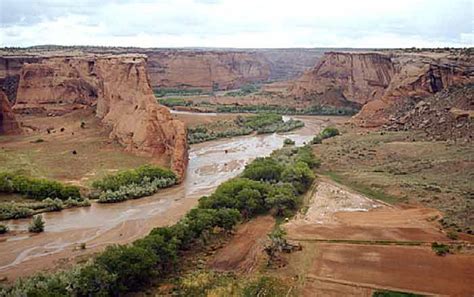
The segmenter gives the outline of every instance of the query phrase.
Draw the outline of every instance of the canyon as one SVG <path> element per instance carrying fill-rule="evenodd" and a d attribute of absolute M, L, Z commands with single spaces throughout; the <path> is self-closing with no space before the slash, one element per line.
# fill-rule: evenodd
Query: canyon
<path fill-rule="evenodd" d="M 267 269 L 264 251 L 270 232 L 277 227 L 270 214 L 243 223 L 227 234 L 231 241 L 219 246 L 211 244 L 212 251 L 204 251 L 209 262 L 193 262 L 194 247 L 179 256 L 193 272 L 210 268 L 235 273 L 238 281 L 260 274 L 289 282 L 301 296 L 314 296 L 314 292 L 330 295 L 352 295 L 368 296 L 379 290 L 405 291 L 423 294 L 472 294 L 473 222 L 472 211 L 472 128 L 474 61 L 469 50 L 352 50 L 312 49 L 160 49 L 43 46 L 23 49 L 0 49 L 0 169 L 6 171 L 18 170 L 28 176 L 46 178 L 81 187 L 85 197 L 93 199 L 91 184 L 103 176 L 151 163 L 172 169 L 180 178 L 179 184 L 146 197 L 113 204 L 92 203 L 88 206 L 44 213 L 46 232 L 34 235 L 27 232 L 30 218 L 2 220 L 11 229 L 0 237 L 0 285 L 40 271 L 51 272 L 85 261 L 112 244 L 127 245 L 147 235 L 156 227 L 173 225 L 198 203 L 200 197 L 211 194 L 222 183 L 238 176 L 253 159 L 268 156 L 284 146 L 291 151 L 305 145 L 314 155 L 312 159 L 317 165 L 312 171 L 317 177 L 307 192 L 301 195 L 301 209 L 293 217 L 285 215 L 281 225 L 290 240 L 303 249 L 282 256 L 282 266 Z M 292 117 L 305 123 L 305 127 L 289 132 L 236 136 L 189 145 L 187 130 L 243 120 L 246 116 L 240 113 L 215 113 L 193 104 L 204 102 L 209 105 L 270 107 L 301 108 L 324 106 L 339 108 L 350 107 L 361 111 L 354 117 L 285 115 L 284 122 Z M 35 203 L 22 197 L 0 192 L 0 204 Z M 326 127 L 338 128 L 338 136 L 317 142 L 312 140 Z M 165 95 L 157 100 L 159 89 L 203 91 L 196 94 Z M 431 244 L 437 242 L 450 249 L 445 257 L 437 256 Z M 162 105 L 167 101 L 191 103 L 172 110 Z M 250 84 L 257 87 L 249 93 L 242 91 Z M 202 253 L 199 239 L 195 242 L 197 254 Z M 438 272 L 444 268 L 450 277 Z"/>

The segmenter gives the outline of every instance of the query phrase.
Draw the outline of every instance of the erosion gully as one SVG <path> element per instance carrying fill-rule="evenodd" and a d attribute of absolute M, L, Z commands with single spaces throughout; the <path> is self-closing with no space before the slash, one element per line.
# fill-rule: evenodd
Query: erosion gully
<path fill-rule="evenodd" d="M 196 205 L 199 197 L 210 194 L 222 182 L 238 175 L 247 163 L 256 157 L 267 156 L 274 150 L 282 147 L 285 138 L 291 138 L 299 146 L 312 139 L 314 135 L 334 121 L 340 122 L 342 118 L 309 116 L 296 116 L 292 118 L 304 121 L 305 127 L 288 133 L 280 134 L 252 135 L 218 140 L 192 145 L 189 154 L 189 164 L 184 182 L 171 188 L 162 190 L 149 197 L 112 204 L 104 204 L 94 203 L 89 207 L 76 208 L 42 214 L 47 224 L 44 233 L 32 234 L 25 231 L 30 219 L 11 220 L 6 222 L 12 231 L 9 236 L 0 239 L 0 279 L 11 281 L 19 277 L 29 275 L 38 271 L 46 271 L 64 267 L 72 263 L 86 259 L 90 253 L 98 252 L 109 244 L 124 244 L 145 236 L 155 227 L 174 223 L 191 208 Z M 194 116 L 212 116 L 212 114 L 198 114 Z M 81 244 L 85 244 L 86 248 L 80 248 Z M 284 116 L 284 121 L 290 118 Z"/>

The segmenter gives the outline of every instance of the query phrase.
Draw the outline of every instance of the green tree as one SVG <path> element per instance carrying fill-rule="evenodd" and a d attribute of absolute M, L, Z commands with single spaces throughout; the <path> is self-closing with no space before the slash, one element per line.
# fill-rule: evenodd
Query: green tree
<path fill-rule="evenodd" d="M 101 254 L 96 258 L 96 263 L 104 268 L 109 273 L 117 277 L 117 283 L 119 291 L 132 291 L 138 289 L 143 285 L 149 282 L 154 273 L 154 268 L 157 261 L 157 257 L 150 249 L 146 249 L 138 246 L 133 245 L 129 246 L 125 245 L 117 245 L 113 246 L 110 246 Z"/>

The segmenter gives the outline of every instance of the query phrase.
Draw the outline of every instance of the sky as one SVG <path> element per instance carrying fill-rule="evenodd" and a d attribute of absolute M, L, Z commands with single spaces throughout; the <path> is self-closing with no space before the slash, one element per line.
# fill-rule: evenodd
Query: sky
<path fill-rule="evenodd" d="M 247 48 L 336 47 L 366 48 L 423 47 L 474 47 L 473 18 L 473 0 L 253 0 L 44 0 L 0 0 L 0 46 L 28 46 L 49 44 L 151 47 L 224 47 Z"/>

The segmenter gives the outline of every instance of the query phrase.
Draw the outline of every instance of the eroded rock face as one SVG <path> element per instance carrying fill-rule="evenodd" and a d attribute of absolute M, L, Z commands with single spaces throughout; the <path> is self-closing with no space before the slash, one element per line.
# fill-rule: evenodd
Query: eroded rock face
<path fill-rule="evenodd" d="M 10 106 L 10 104 L 6 95 L 3 91 L 0 90 L 0 135 L 6 135 L 17 134 L 21 132 L 20 127 Z"/>
<path fill-rule="evenodd" d="M 148 65 L 147 65 L 153 88 L 178 88 L 201 89 L 209 91 L 216 90 L 227 90 L 241 87 L 243 84 L 268 80 L 271 73 L 270 64 L 263 55 L 257 53 L 247 52 L 202 51 L 174 51 L 160 52 L 155 51 L 146 53 L 149 59 Z"/>
<path fill-rule="evenodd" d="M 184 124 L 177 120 L 173 119 L 168 109 L 157 103 L 150 86 L 146 69 L 146 57 L 141 55 L 129 55 L 95 56 L 91 55 L 78 57 L 61 57 L 45 59 L 40 63 L 25 64 L 21 72 L 16 101 L 14 109 L 19 112 L 45 112 L 49 114 L 66 113 L 77 108 L 96 107 L 96 114 L 111 131 L 110 137 L 115 139 L 130 151 L 152 155 L 169 157 L 171 168 L 183 177 L 187 163 L 187 149 L 186 132 Z"/>
<path fill-rule="evenodd" d="M 364 104 L 369 101 L 380 98 L 389 84 L 394 74 L 395 70 L 390 56 L 384 54 L 372 53 L 362 53 L 358 54 L 332 52 L 324 54 L 324 56 L 313 69 L 307 72 L 295 82 L 291 88 L 292 94 L 303 99 L 312 99 L 312 97 L 320 97 L 322 101 L 338 90 L 349 101 Z"/>
<path fill-rule="evenodd" d="M 289 88 L 295 96 L 304 99 L 315 99 L 325 105 L 325 98 L 335 90 L 339 90 L 348 101 L 356 102 L 364 105 L 361 111 L 352 120 L 359 125 L 369 127 L 375 127 L 385 124 L 393 113 L 410 100 L 417 100 L 438 92 L 452 85 L 463 85 L 474 81 L 473 71 L 474 67 L 474 61 L 470 56 L 452 55 L 448 53 L 436 54 L 382 53 L 338 53 L 332 52 L 326 54 L 313 70 L 306 73 Z"/>

